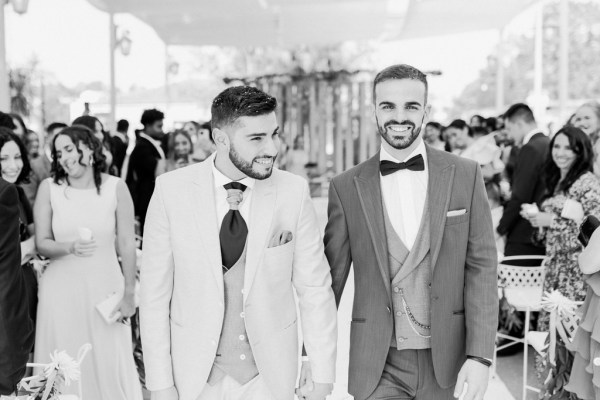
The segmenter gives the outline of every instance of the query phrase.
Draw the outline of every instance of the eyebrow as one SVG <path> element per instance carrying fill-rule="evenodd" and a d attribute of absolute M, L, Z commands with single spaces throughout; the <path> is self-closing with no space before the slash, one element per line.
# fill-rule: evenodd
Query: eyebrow
<path fill-rule="evenodd" d="M 267 136 L 267 133 L 265 132 L 262 132 L 258 133 L 252 133 L 247 135 L 248 138 L 261 137 Z M 273 132 L 272 134 L 278 133 L 278 132 L 280 128 L 278 126 Z"/>
<path fill-rule="evenodd" d="M 411 105 L 422 106 L 422 104 L 416 101 L 410 101 L 403 104 L 406 105 L 404 106 Z M 386 105 L 390 105 L 395 106 L 395 103 L 387 101 L 383 101 L 379 103 L 379 106 Z"/>

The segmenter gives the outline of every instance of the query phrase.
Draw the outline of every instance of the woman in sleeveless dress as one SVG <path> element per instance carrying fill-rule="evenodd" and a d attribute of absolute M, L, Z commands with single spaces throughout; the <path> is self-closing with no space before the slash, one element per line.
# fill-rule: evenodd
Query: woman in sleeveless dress
<path fill-rule="evenodd" d="M 101 144 L 86 127 L 74 126 L 63 130 L 54 139 L 52 145 L 54 178 L 45 179 L 40 187 L 34 210 L 36 224 L 36 243 L 39 253 L 49 258 L 51 262 L 40 280 L 35 355 L 35 362 L 46 363 L 50 361 L 49 356 L 54 350 L 66 350 L 69 355 L 76 357 L 79 348 L 89 342 L 93 347 L 80 366 L 84 400 L 142 400 L 141 387 L 134 362 L 130 327 L 123 323 L 135 313 L 135 249 L 133 204 L 126 185 L 118 178 L 103 174 L 104 160 Z M 120 316 L 116 323 L 106 323 L 95 306 L 115 292 L 124 296 L 113 312 Z M 64 394 L 78 394 L 77 383 L 64 389 Z M 121 257 L 122 270 L 117 257 Z"/>

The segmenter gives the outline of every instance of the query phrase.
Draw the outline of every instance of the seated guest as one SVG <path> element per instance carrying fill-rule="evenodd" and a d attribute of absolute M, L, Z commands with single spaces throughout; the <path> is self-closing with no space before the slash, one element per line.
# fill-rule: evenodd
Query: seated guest
<path fill-rule="evenodd" d="M 442 131 L 443 127 L 440 123 L 431 121 L 427 123 L 425 127 L 424 138 L 425 142 L 430 146 L 436 149 L 444 151 L 446 147 L 446 143 L 442 139 Z"/>
<path fill-rule="evenodd" d="M 166 168 L 167 172 L 190 165 L 191 157 L 194 151 L 194 149 L 191 138 L 185 130 L 179 130 L 169 135 L 168 148 L 168 156 L 166 164 Z"/>
<path fill-rule="evenodd" d="M 590 238 L 586 247 L 579 256 L 579 266 L 588 286 L 585 302 L 580 310 L 582 317 L 573 342 L 575 353 L 574 360 L 570 376 L 570 380 L 565 388 L 569 392 L 576 394 L 579 399 L 588 400 L 595 400 L 600 399 L 600 369 L 594 364 L 596 359 L 600 356 L 600 343 L 599 339 L 600 333 L 600 229 L 596 228 Z"/>
<path fill-rule="evenodd" d="M 588 136 L 578 128 L 564 126 L 552 139 L 550 143 L 551 150 L 544 167 L 544 173 L 547 189 L 539 211 L 531 210 L 529 206 L 524 205 L 521 215 L 528 220 L 532 227 L 536 228 L 536 236 L 545 243 L 546 254 L 548 258 L 545 269 L 544 292 L 558 291 L 564 296 L 575 301 L 584 300 L 586 292 L 585 283 L 577 262 L 577 258 L 583 249 L 578 239 L 579 227 L 584 215 L 600 215 L 600 182 L 591 171 L 593 158 L 592 147 Z M 547 313 L 540 316 L 538 327 L 541 331 L 547 329 L 548 317 Z"/>
<path fill-rule="evenodd" d="M 23 189 L 20 185 L 27 182 L 30 176 L 31 171 L 29 161 L 26 154 L 25 146 L 16 134 L 12 133 L 9 129 L 0 127 L 0 174 L 3 180 L 16 185 L 19 197 L 19 210 L 21 253 L 21 261 L 26 287 L 28 297 L 29 311 L 31 318 L 35 323 L 36 310 L 37 308 L 37 295 L 38 285 L 35 271 L 30 261 L 33 259 L 36 254 L 34 239 L 33 211 Z"/>
<path fill-rule="evenodd" d="M 27 362 L 34 338 L 32 322 L 28 312 L 28 303 L 26 286 L 20 266 L 21 258 L 19 240 L 19 198 L 17 188 L 0 177 L 0 233 L 0 328 L 0 382 L 0 395 L 11 396 L 16 390 L 16 386 L 25 374 Z"/>

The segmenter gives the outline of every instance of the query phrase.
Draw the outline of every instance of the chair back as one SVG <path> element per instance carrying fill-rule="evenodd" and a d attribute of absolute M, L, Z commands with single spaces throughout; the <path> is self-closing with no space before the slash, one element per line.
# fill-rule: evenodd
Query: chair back
<path fill-rule="evenodd" d="M 544 273 L 546 258 L 545 256 L 508 256 L 503 258 L 498 265 L 498 281 L 499 287 L 508 288 L 529 288 L 542 287 L 544 278 Z M 519 261 L 530 261 L 535 260 L 539 261 L 540 266 L 518 266 Z"/>

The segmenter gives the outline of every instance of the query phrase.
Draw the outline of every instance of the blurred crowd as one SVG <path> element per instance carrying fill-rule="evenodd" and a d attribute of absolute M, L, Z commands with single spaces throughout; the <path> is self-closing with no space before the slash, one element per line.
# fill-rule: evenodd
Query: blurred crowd
<path fill-rule="evenodd" d="M 67 308 L 76 308 L 83 299 L 73 299 L 72 304 L 55 304 L 51 293 L 74 279 L 91 279 L 78 272 L 55 277 L 63 282 L 45 283 L 45 288 L 38 288 L 38 280 L 49 261 L 73 257 L 101 262 L 110 253 L 119 257 L 121 269 L 100 277 L 95 275 L 90 285 L 106 279 L 123 279 L 124 291 L 134 297 L 125 298 L 119 308 L 121 320 L 132 317 L 135 345 L 140 348 L 135 323 L 136 238 L 138 248 L 142 239 L 145 216 L 157 175 L 205 160 L 215 151 L 209 122 L 189 121 L 180 129 L 165 134 L 163 130 L 164 113 L 152 108 L 143 112 L 140 119 L 141 127 L 130 134 L 130 124 L 125 120 L 118 121 L 116 132 L 108 132 L 98 118 L 87 114 L 79 117 L 70 123 L 54 122 L 47 126 L 43 135 L 28 129 L 20 115 L 0 113 L 0 169 L 2 178 L 18 187 L 20 206 L 22 263 L 28 288 L 29 310 L 32 320 L 37 322 L 35 358 L 40 360 L 67 339 L 58 337 L 48 319 L 54 319 Z M 423 127 L 423 138 L 429 146 L 477 161 L 481 167 L 496 229 L 498 252 L 504 255 L 547 255 L 544 291 L 556 289 L 572 300 L 584 300 L 587 288 L 576 258 L 582 249 L 577 239 L 579 225 L 584 215 L 600 215 L 600 103 L 589 102 L 580 106 L 557 132 L 547 132 L 540 128 L 530 107 L 522 103 L 514 104 L 501 115 L 485 118 L 476 114 L 468 120 L 456 119 L 447 124 L 431 121 Z M 301 142 L 295 143 L 290 151 L 283 150 L 281 157 L 291 160 L 288 169 L 301 174 L 311 167 Z M 96 227 L 77 227 L 77 216 L 83 213 L 99 215 Z M 81 228 L 79 237 L 62 237 L 66 226 L 91 229 L 95 235 L 91 239 Z M 141 358 L 137 357 L 137 371 L 143 380 Z M 112 359 L 123 355 L 106 354 L 108 370 Z M 541 316 L 539 325 L 547 330 L 547 317 Z"/>

